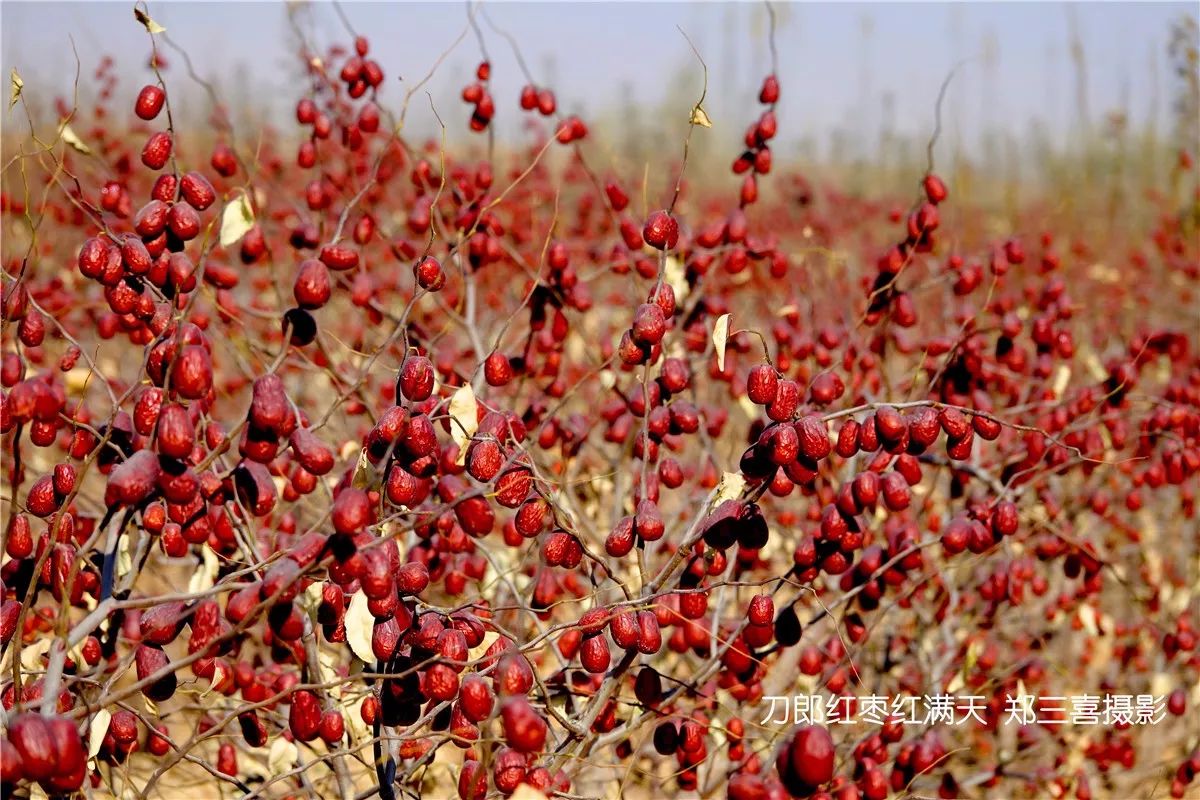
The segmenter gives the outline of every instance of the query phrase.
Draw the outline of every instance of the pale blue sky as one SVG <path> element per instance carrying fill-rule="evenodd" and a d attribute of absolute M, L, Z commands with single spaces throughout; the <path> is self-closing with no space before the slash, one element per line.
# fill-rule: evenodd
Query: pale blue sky
<path fill-rule="evenodd" d="M 894 98 L 894 126 L 903 134 L 927 136 L 940 83 L 956 61 L 972 59 L 956 79 L 945 108 L 949 133 L 971 143 L 986 126 L 1021 134 L 1037 119 L 1064 141 L 1071 136 L 1076 106 L 1075 75 L 1068 52 L 1072 17 L 1087 56 L 1087 103 L 1093 119 L 1121 106 L 1139 123 L 1155 115 L 1165 125 L 1170 101 L 1166 48 L 1170 21 L 1197 9 L 1194 3 L 1123 3 L 777 4 L 782 20 L 777 36 L 784 101 L 779 109 L 781 133 L 809 135 L 824 143 L 846 129 L 874 142 L 881 125 L 884 94 Z M 676 26 L 688 32 L 709 65 L 710 99 L 706 105 L 722 136 L 740 138 L 757 86 L 769 63 L 760 3 L 497 3 L 486 6 L 491 20 L 515 36 L 535 76 L 552 76 L 563 109 L 594 111 L 630 102 L 657 108 L 667 98 L 685 108 L 690 97 L 672 98 L 673 77 L 692 57 Z M 115 56 L 129 94 L 145 79 L 146 33 L 132 20 L 132 3 L 5 3 L 1 4 L 3 69 L 18 68 L 29 92 L 68 89 L 73 66 L 68 36 L 73 36 L 84 65 L 85 93 L 92 69 L 103 53 Z M 191 55 L 202 75 L 259 89 L 251 100 L 278 113 L 292 108 L 299 90 L 288 85 L 291 57 L 283 4 L 151 2 L 151 13 Z M 396 77 L 418 80 L 465 27 L 466 3 L 413 4 L 350 2 L 342 6 L 352 25 L 368 35 L 389 77 L 385 97 L 397 102 L 405 90 Z M 457 94 L 480 57 L 476 39 L 468 34 L 429 87 L 456 131 L 466 113 Z M 520 119 L 515 99 L 522 81 L 508 45 L 481 21 L 491 56 L 501 132 L 512 131 Z M 319 2 L 313 12 L 321 42 L 348 39 L 332 6 Z M 429 119 L 427 100 L 414 106 L 414 124 Z M 182 69 L 172 69 L 168 79 L 186 85 Z"/>

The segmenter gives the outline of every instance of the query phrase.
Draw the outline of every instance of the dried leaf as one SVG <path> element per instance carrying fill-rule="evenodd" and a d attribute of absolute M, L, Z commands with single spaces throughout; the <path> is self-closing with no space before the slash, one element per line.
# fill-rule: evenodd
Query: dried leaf
<path fill-rule="evenodd" d="M 1060 364 L 1056 371 L 1052 386 L 1052 390 L 1055 398 L 1061 398 L 1070 381 L 1072 372 L 1070 366 L 1064 364 Z"/>
<path fill-rule="evenodd" d="M 345 615 L 344 621 L 346 632 L 346 639 L 350 646 L 353 653 L 361 660 L 369 664 L 376 662 L 372 646 L 372 637 L 374 625 L 374 618 L 369 609 L 368 599 L 361 589 L 353 594 Z"/>
<path fill-rule="evenodd" d="M 483 638 L 478 646 L 469 650 L 468 655 L 468 660 L 472 662 L 483 658 L 487 651 L 499 637 L 498 633 L 494 631 L 486 631 Z"/>
<path fill-rule="evenodd" d="M 115 574 L 118 581 L 132 569 L 131 536 L 123 536 L 118 547 L 116 559 Z"/>
<path fill-rule="evenodd" d="M 339 659 L 336 653 L 330 647 L 323 647 L 318 645 L 318 661 L 321 671 L 322 679 L 328 681 L 333 676 L 337 674 Z M 343 686 L 335 683 L 326 690 L 329 696 L 334 700 L 340 700 Z"/>
<path fill-rule="evenodd" d="M 237 242 L 249 231 L 254 224 L 254 215 L 247 195 L 243 193 L 236 199 L 226 205 L 223 212 L 219 240 L 222 247 L 228 247 Z"/>
<path fill-rule="evenodd" d="M 701 105 L 698 104 L 692 109 L 689 121 L 691 125 L 698 125 L 705 128 L 712 128 L 712 123 L 709 117 Z"/>
<path fill-rule="evenodd" d="M 365 446 L 360 451 L 352 481 L 352 487 L 358 489 L 367 489 L 371 484 L 374 473 L 374 469 L 370 462 Z"/>
<path fill-rule="evenodd" d="M 297 597 L 296 601 L 300 609 L 311 616 L 316 614 L 323 597 L 322 583 L 314 582 L 309 585 L 307 589 Z"/>
<path fill-rule="evenodd" d="M 110 725 L 112 713 L 108 710 L 101 707 L 95 714 L 92 719 L 89 730 L 88 749 L 88 758 L 94 758 L 98 753 Z"/>
<path fill-rule="evenodd" d="M 166 29 L 157 23 L 144 12 L 136 8 L 134 10 L 136 20 L 143 25 L 144 25 L 148 32 L 152 34 L 164 33 Z"/>
<path fill-rule="evenodd" d="M 271 745 L 268 756 L 268 772 L 273 775 L 280 775 L 291 771 L 299 754 L 298 746 L 281 736 L 276 738 Z"/>
<path fill-rule="evenodd" d="M 62 140 L 78 152 L 85 155 L 90 155 L 92 151 L 78 136 L 65 120 L 60 127 L 59 134 Z"/>
<path fill-rule="evenodd" d="M 686 279 L 686 270 L 683 262 L 672 255 L 668 255 L 665 260 L 664 271 L 664 281 L 674 289 L 676 303 L 681 303 L 686 297 L 690 289 Z"/>
<path fill-rule="evenodd" d="M 188 591 L 190 595 L 208 590 L 214 585 L 219 568 L 219 562 L 213 549 L 205 546 L 202 550 L 203 563 L 200 569 L 193 573 L 189 580 Z"/>
<path fill-rule="evenodd" d="M 472 387 L 468 382 L 462 386 L 452 395 L 449 406 L 449 412 L 452 419 L 451 432 L 453 440 L 459 448 L 458 463 L 465 463 L 467 444 L 478 428 L 477 403 Z"/>
<path fill-rule="evenodd" d="M 728 500 L 737 499 L 745 488 L 745 480 L 741 473 L 724 472 L 716 488 L 712 506 L 715 507 Z"/>
<path fill-rule="evenodd" d="M 16 69 L 12 67 L 10 75 L 11 94 L 10 99 L 10 112 L 21 95 L 24 83 Z"/>
<path fill-rule="evenodd" d="M 1098 382 L 1104 382 L 1108 377 L 1108 372 L 1104 367 L 1094 352 L 1088 349 L 1083 352 L 1083 360 L 1084 364 L 1092 378 Z"/>
<path fill-rule="evenodd" d="M 369 694 L 364 694 L 342 705 L 344 718 L 351 742 L 358 743 L 369 740 L 372 735 L 370 729 L 362 718 L 362 706 Z"/>
<path fill-rule="evenodd" d="M 970 672 L 975 666 L 982 648 L 978 640 L 973 640 L 968 647 L 964 663 L 964 672 Z"/>
<path fill-rule="evenodd" d="M 220 660 L 215 661 L 214 672 L 209 684 L 203 691 L 198 694 L 198 698 L 202 698 L 208 695 L 217 686 L 223 681 L 225 673 L 227 669 Z"/>
<path fill-rule="evenodd" d="M 727 313 L 718 317 L 714 326 L 712 337 L 717 359 L 718 369 L 724 371 L 725 354 L 729 328 L 730 315 Z"/>
<path fill-rule="evenodd" d="M 1097 622 L 1095 609 L 1091 605 L 1083 604 L 1079 610 L 1079 617 L 1083 627 L 1090 637 L 1095 638 L 1100 635 L 1100 631 Z"/>
<path fill-rule="evenodd" d="M 745 394 L 738 396 L 738 402 L 739 406 L 743 411 L 749 420 L 753 421 L 759 418 L 761 409 L 752 402 Z"/>

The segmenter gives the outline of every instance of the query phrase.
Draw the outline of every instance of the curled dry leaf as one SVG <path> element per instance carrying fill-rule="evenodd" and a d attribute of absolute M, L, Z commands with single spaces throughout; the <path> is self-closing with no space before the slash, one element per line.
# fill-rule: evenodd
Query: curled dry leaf
<path fill-rule="evenodd" d="M 746 485 L 744 477 L 741 473 L 723 472 L 710 505 L 715 507 L 728 500 L 738 499 Z"/>
<path fill-rule="evenodd" d="M 10 85 L 11 89 L 10 102 L 10 110 L 14 107 L 22 92 L 24 84 L 21 77 L 15 68 L 12 68 L 10 75 Z"/>
<path fill-rule="evenodd" d="M 374 626 L 374 617 L 369 610 L 368 599 L 360 588 L 351 598 L 345 617 L 346 639 L 355 655 L 365 663 L 374 663 L 375 659 L 372 647 L 372 637 Z"/>
<path fill-rule="evenodd" d="M 194 572 L 189 580 L 188 589 L 189 593 L 197 593 L 206 591 L 214 585 L 219 568 L 219 562 L 215 553 L 211 548 L 205 548 L 201 551 L 202 563 L 199 569 Z"/>
<path fill-rule="evenodd" d="M 673 255 L 669 254 L 665 257 L 664 272 L 664 280 L 674 291 L 676 303 L 681 303 L 688 295 L 690 288 L 686 278 L 686 268 L 683 262 Z"/>
<path fill-rule="evenodd" d="M 692 109 L 689 120 L 689 124 L 696 125 L 706 128 L 711 128 L 712 124 L 711 120 L 706 112 L 699 103 Z"/>
<path fill-rule="evenodd" d="M 452 419 L 451 434 L 454 442 L 459 448 L 458 464 L 463 464 L 467 450 L 467 444 L 478 428 L 478 405 L 471 385 L 467 383 L 455 391 L 451 398 L 449 406 L 449 412 Z"/>
<path fill-rule="evenodd" d="M 134 8 L 135 19 L 144 26 L 149 33 L 153 34 L 164 33 L 166 29 L 153 20 L 148 14 L 139 9 Z"/>
<path fill-rule="evenodd" d="M 71 147 L 78 152 L 85 155 L 90 155 L 92 151 L 89 146 L 84 143 L 74 131 L 66 120 L 64 121 L 59 130 L 59 134 L 62 140 Z"/>
<path fill-rule="evenodd" d="M 89 726 L 88 745 L 88 759 L 93 758 L 98 754 L 110 724 L 112 715 L 108 709 L 102 708 L 95 713 Z"/>
<path fill-rule="evenodd" d="M 253 227 L 255 220 L 254 214 L 249 201 L 248 195 L 242 193 L 226 205 L 223 211 L 219 237 L 219 241 L 222 247 L 228 247 L 241 240 L 244 235 Z"/>
<path fill-rule="evenodd" d="M 719 370 L 724 371 L 726 346 L 729 332 L 730 315 L 727 313 L 719 316 L 714 325 L 712 336 L 715 351 Z"/>
<path fill-rule="evenodd" d="M 295 763 L 299 753 L 297 745 L 280 736 L 275 738 L 271 745 L 268 755 L 268 770 L 271 775 L 280 775 L 290 771 Z"/>

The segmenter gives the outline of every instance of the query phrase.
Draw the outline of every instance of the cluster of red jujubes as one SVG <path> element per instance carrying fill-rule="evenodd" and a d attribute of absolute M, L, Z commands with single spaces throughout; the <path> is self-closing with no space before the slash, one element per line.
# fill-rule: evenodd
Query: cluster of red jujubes
<path fill-rule="evenodd" d="M 554 93 L 532 81 L 497 108 L 485 59 L 464 91 L 470 133 L 488 129 L 496 113 L 528 111 L 533 141 L 502 156 L 415 142 L 387 114 L 381 68 L 360 36 L 351 49 L 302 54 L 308 87 L 294 109 L 300 132 L 182 131 L 173 124 L 163 61 L 129 110 L 110 110 L 111 63 L 98 107 L 73 122 L 92 157 L 57 147 L 58 167 L 26 157 L 26 185 L 6 178 L 1 425 L 6 485 L 0 624 L 5 666 L 0 784 L 67 794 L 117 773 L 139 792 L 159 767 L 276 795 L 420 792 L 434 758 L 453 767 L 461 800 L 512 794 L 522 783 L 547 794 L 592 795 L 614 781 L 657 783 L 742 800 L 881 798 L 914 790 L 952 799 L 975 785 L 1006 796 L 1134 794 L 1163 780 L 1181 798 L 1200 769 L 1200 742 L 1181 724 L 1198 677 L 1195 500 L 1200 463 L 1200 364 L 1194 320 L 1160 299 L 1196 296 L 1200 248 L 1184 217 L 1162 213 L 1150 232 L 1043 232 L 1037 206 L 1010 219 L 973 206 L 927 172 L 910 209 L 813 185 L 772 156 L 781 83 L 769 74 L 734 166 L 737 201 L 674 180 L 689 165 L 664 159 L 671 181 L 639 188 L 652 211 L 643 220 L 629 209 L 630 176 L 598 173 L 585 122 L 558 114 Z M 914 696 L 972 694 L 977 720 L 906 725 L 894 712 L 873 728 L 764 722 L 764 696 Z M 1165 694 L 1161 724 L 1074 728 L 1006 720 L 1007 697 L 1079 693 Z"/>
<path fill-rule="evenodd" d="M 476 70 L 476 82 L 469 85 L 462 90 L 462 100 L 474 106 L 470 122 L 470 127 L 472 131 L 480 132 L 486 129 L 495 113 L 495 104 L 487 86 L 490 76 L 490 62 L 484 61 L 479 64 Z"/>

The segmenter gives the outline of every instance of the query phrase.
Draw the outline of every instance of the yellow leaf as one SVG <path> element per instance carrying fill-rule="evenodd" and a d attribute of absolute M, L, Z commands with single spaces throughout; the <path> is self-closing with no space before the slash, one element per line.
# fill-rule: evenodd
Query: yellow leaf
<path fill-rule="evenodd" d="M 134 10 L 136 20 L 144 25 L 148 32 L 152 34 L 164 33 L 167 30 L 157 23 L 144 12 L 136 8 Z"/>
<path fill-rule="evenodd" d="M 1165 673 L 1160 671 L 1153 676 L 1150 686 L 1150 694 L 1157 696 L 1164 696 L 1170 693 L 1174 685 L 1170 677 Z"/>
<path fill-rule="evenodd" d="M 697 104 L 692 110 L 689 121 L 693 125 L 697 125 L 707 128 L 712 128 L 712 123 L 709 117 L 701 105 Z"/>
<path fill-rule="evenodd" d="M 206 547 L 202 549 L 203 566 L 194 572 L 189 580 L 188 590 L 189 594 L 193 594 L 205 591 L 213 586 L 219 569 L 219 563 L 215 553 L 212 548 Z"/>
<path fill-rule="evenodd" d="M 1100 631 L 1097 623 L 1097 619 L 1095 610 L 1092 606 L 1085 604 L 1080 607 L 1079 612 L 1079 617 L 1083 627 L 1090 637 L 1094 638 L 1100 635 Z"/>
<path fill-rule="evenodd" d="M 315 615 L 320 604 L 323 598 L 322 584 L 318 582 L 313 582 L 309 586 L 301 595 L 297 597 L 296 601 L 301 609 L 310 615 Z"/>
<path fill-rule="evenodd" d="M 235 200 L 226 205 L 223 212 L 219 240 L 222 247 L 227 247 L 239 241 L 251 228 L 254 224 L 254 215 L 247 195 L 243 193 Z"/>
<path fill-rule="evenodd" d="M 354 474 L 352 478 L 352 487 L 358 489 L 367 489 L 371 484 L 374 471 L 369 459 L 366 448 L 361 448 L 357 462 Z"/>
<path fill-rule="evenodd" d="M 478 428 L 477 403 L 472 386 L 468 383 L 459 388 L 450 399 L 449 412 L 452 419 L 451 432 L 453 440 L 459 447 L 458 464 L 465 463 L 467 444 Z"/>
<path fill-rule="evenodd" d="M 59 133 L 61 138 L 70 146 L 77 151 L 85 155 L 90 155 L 92 151 L 77 135 L 65 120 L 61 125 Z"/>
<path fill-rule="evenodd" d="M 736 473 L 724 472 L 720 480 L 716 489 L 712 505 L 715 507 L 728 500 L 735 499 L 739 497 L 745 487 L 745 481 L 741 473 Z"/>
<path fill-rule="evenodd" d="M 366 741 L 371 738 L 371 731 L 362 718 L 362 706 L 369 694 L 364 694 L 356 700 L 352 700 L 342 705 L 344 718 L 352 742 L 357 743 Z"/>
<path fill-rule="evenodd" d="M 718 317 L 714 326 L 712 337 L 717 359 L 718 369 L 724 371 L 725 354 L 729 328 L 730 315 L 727 313 Z"/>
<path fill-rule="evenodd" d="M 321 671 L 322 679 L 327 681 L 336 674 L 338 665 L 338 659 L 336 655 L 330 648 L 318 646 L 318 661 Z M 332 699 L 339 700 L 341 696 L 342 685 L 336 684 L 327 688 L 327 692 Z"/>
<path fill-rule="evenodd" d="M 88 758 L 93 758 L 98 754 L 110 724 L 112 714 L 108 709 L 100 708 L 93 717 L 89 730 Z"/>
<path fill-rule="evenodd" d="M 214 688 L 222 682 L 226 669 L 223 665 L 221 660 L 217 660 L 215 663 L 214 673 L 208 687 L 198 694 L 198 698 L 203 698 L 209 694 Z"/>
<path fill-rule="evenodd" d="M 499 637 L 498 633 L 494 631 L 486 631 L 479 645 L 469 650 L 467 658 L 471 661 L 475 661 L 483 658 L 487 651 Z"/>
<path fill-rule="evenodd" d="M 738 404 L 748 418 L 753 421 L 759 418 L 760 408 L 753 403 L 745 394 L 738 397 Z"/>
<path fill-rule="evenodd" d="M 975 666 L 982 648 L 978 640 L 973 640 L 968 647 L 964 663 L 964 672 L 970 672 Z"/>
<path fill-rule="evenodd" d="M 1077 354 L 1084 367 L 1091 378 L 1098 382 L 1104 382 L 1108 377 L 1108 372 L 1105 368 L 1096 354 L 1090 347 L 1082 346 L 1077 349 Z"/>
<path fill-rule="evenodd" d="M 118 548 L 116 561 L 115 572 L 118 581 L 132 569 L 131 536 L 123 536 Z"/>
<path fill-rule="evenodd" d="M 298 746 L 281 736 L 275 739 L 270 748 L 268 756 L 268 769 L 270 774 L 279 775 L 289 772 L 293 767 L 299 754 Z"/>
<path fill-rule="evenodd" d="M 1072 370 L 1067 364 L 1060 364 L 1056 371 L 1052 388 L 1053 393 L 1055 398 L 1061 398 L 1070 381 Z"/>
<path fill-rule="evenodd" d="M 22 92 L 23 86 L 23 81 L 15 68 L 12 68 L 10 75 L 11 92 L 10 105 L 10 110 L 14 107 Z"/>
<path fill-rule="evenodd" d="M 664 271 L 664 280 L 674 291 L 677 303 L 681 303 L 687 295 L 690 288 L 686 279 L 686 271 L 683 262 L 672 255 L 668 255 L 665 260 Z"/>
<path fill-rule="evenodd" d="M 368 600 L 364 592 L 360 589 L 352 597 L 346 612 L 344 622 L 346 630 L 346 639 L 350 646 L 353 653 L 361 660 L 369 664 L 375 663 L 375 658 L 371 644 L 374 625 L 374 618 L 368 607 Z"/>

